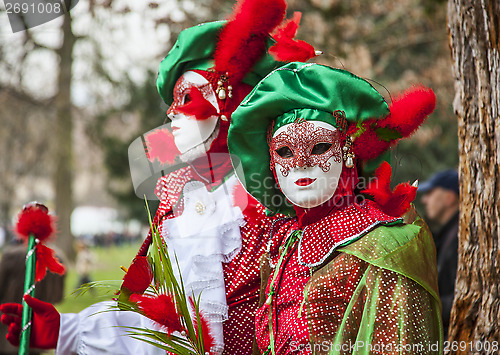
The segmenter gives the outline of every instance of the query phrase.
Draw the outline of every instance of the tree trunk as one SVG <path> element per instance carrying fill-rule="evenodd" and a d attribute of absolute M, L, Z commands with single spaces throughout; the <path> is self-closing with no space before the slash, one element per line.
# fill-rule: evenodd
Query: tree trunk
<path fill-rule="evenodd" d="M 448 10 L 449 20 L 450 44 L 452 52 L 455 86 L 455 94 L 454 109 L 459 119 L 460 196 L 459 263 L 456 284 L 455 299 L 451 317 L 448 349 L 448 353 L 477 353 L 484 354 L 500 352 L 500 329 L 499 325 L 500 307 L 500 253 L 499 249 L 500 227 L 500 117 L 500 0 L 449 0 Z"/>
<path fill-rule="evenodd" d="M 55 137 L 55 172 L 54 176 L 56 213 L 58 218 L 58 235 L 56 242 L 69 259 L 73 260 L 75 256 L 73 245 L 73 238 L 70 227 L 70 219 L 73 208 L 72 189 L 73 173 L 73 161 L 72 136 L 73 132 L 72 113 L 71 95 L 72 69 L 72 54 L 75 38 L 72 32 L 71 23 L 71 15 L 68 13 L 64 15 L 64 22 L 62 26 L 63 36 L 63 43 L 58 51 L 59 59 L 58 91 L 54 99 L 56 110 Z"/>

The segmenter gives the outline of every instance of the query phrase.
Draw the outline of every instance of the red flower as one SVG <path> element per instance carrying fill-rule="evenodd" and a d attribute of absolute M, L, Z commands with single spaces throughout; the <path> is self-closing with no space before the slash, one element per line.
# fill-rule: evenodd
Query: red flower
<path fill-rule="evenodd" d="M 45 240 L 51 236 L 55 230 L 55 217 L 49 215 L 48 210 L 44 205 L 36 203 L 32 203 L 25 206 L 19 215 L 16 230 L 19 235 L 27 240 L 28 240 L 31 233 L 33 235 L 41 241 Z"/>
<path fill-rule="evenodd" d="M 54 273 L 60 274 L 61 275 L 65 273 L 65 269 L 64 265 L 60 263 L 55 256 L 54 251 L 50 248 L 42 244 L 37 244 L 36 249 L 36 272 L 35 281 L 38 282 L 42 280 L 45 277 L 47 269 Z"/>
<path fill-rule="evenodd" d="M 143 256 L 137 256 L 133 261 L 130 267 L 125 275 L 123 279 L 122 288 L 126 288 L 130 293 L 134 293 L 141 294 L 150 286 L 153 276 L 152 270 L 147 257 Z"/>
<path fill-rule="evenodd" d="M 130 298 L 130 302 L 136 302 L 140 310 L 145 316 L 166 328 L 167 332 L 170 334 L 175 331 L 182 331 L 183 329 L 173 301 L 171 297 L 167 295 L 147 296 L 143 295 L 133 294 Z"/>

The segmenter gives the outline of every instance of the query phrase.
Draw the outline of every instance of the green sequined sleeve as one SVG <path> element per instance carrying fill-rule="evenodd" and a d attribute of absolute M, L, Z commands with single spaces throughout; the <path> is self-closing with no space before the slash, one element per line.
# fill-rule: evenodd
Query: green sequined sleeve
<path fill-rule="evenodd" d="M 338 250 L 340 255 L 315 273 L 306 287 L 307 299 L 307 313 L 311 344 L 316 354 L 442 354 L 442 340 L 441 307 L 437 291 L 435 250 L 432 238 L 426 225 L 421 219 L 417 219 L 413 224 L 379 227 L 357 241 Z"/>

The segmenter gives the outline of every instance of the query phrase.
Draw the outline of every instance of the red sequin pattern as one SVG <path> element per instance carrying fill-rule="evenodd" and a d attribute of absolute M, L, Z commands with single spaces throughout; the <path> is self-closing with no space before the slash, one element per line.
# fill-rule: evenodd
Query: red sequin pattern
<path fill-rule="evenodd" d="M 285 257 L 278 276 L 275 281 L 276 288 L 276 292 L 273 297 L 272 308 L 273 316 L 272 316 L 276 354 L 282 355 L 287 354 L 312 354 L 305 348 L 309 340 L 306 316 L 304 311 L 299 318 L 299 309 L 303 299 L 303 291 L 306 284 L 311 277 L 310 268 L 298 263 L 297 243 Z M 269 338 L 269 315 L 270 305 L 264 305 L 257 311 L 256 320 L 256 337 L 259 348 L 263 352 L 267 349 L 270 343 Z M 281 240 L 283 244 L 289 234 L 298 228 L 298 224 L 294 220 L 283 225 L 273 237 Z M 277 253 L 277 247 L 270 251 L 271 261 L 275 264 L 280 256 Z M 266 290 L 266 294 L 269 294 L 269 281 Z"/>
<path fill-rule="evenodd" d="M 285 257 L 275 281 L 276 289 L 272 304 L 272 316 L 276 354 L 280 355 L 293 354 L 312 354 L 309 344 L 310 339 L 308 329 L 311 325 L 307 318 L 306 304 L 300 313 L 299 310 L 304 302 L 304 290 L 312 275 L 312 268 L 303 259 L 313 263 L 325 260 L 330 253 L 334 252 L 334 248 L 343 242 L 359 237 L 361 232 L 368 231 L 379 224 L 397 221 L 397 219 L 383 214 L 371 201 L 364 205 L 353 204 L 306 227 L 300 242 L 295 244 Z M 322 311 L 329 315 L 336 314 L 339 318 L 343 315 L 354 290 L 361 278 L 367 266 L 357 258 L 355 262 L 338 264 L 335 279 L 330 281 L 331 293 L 331 299 L 321 301 L 317 296 L 314 313 L 316 317 L 321 317 Z M 278 252 L 280 246 L 284 245 L 289 235 L 299 228 L 295 218 L 284 223 L 274 232 L 270 241 L 269 250 L 271 266 L 276 265 L 280 256 Z M 266 350 L 270 344 L 269 337 L 269 305 L 264 305 L 257 311 L 256 320 L 256 334 L 258 346 L 262 352 Z M 332 329 L 319 329 L 319 334 L 323 331 L 331 333 Z M 266 289 L 266 295 L 270 292 L 270 279 Z"/>
<path fill-rule="evenodd" d="M 387 215 L 381 211 L 373 201 L 367 200 L 362 204 L 355 203 L 306 227 L 303 234 L 299 249 L 299 262 L 309 266 L 315 266 L 319 265 L 341 244 L 351 240 L 354 240 L 366 233 L 380 224 L 392 223 L 398 221 L 402 222 L 402 219 Z"/>

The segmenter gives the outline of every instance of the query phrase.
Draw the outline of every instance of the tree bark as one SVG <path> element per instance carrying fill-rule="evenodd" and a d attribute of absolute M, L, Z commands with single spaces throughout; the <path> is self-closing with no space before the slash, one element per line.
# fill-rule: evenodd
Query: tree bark
<path fill-rule="evenodd" d="M 55 202 L 56 212 L 58 219 L 58 235 L 56 242 L 69 259 L 73 260 L 75 256 L 73 245 L 73 237 L 71 233 L 70 222 L 71 215 L 73 208 L 72 188 L 73 174 L 73 151 L 72 147 L 73 141 L 72 137 L 73 131 L 71 95 L 72 67 L 73 58 L 72 54 L 75 41 L 71 26 L 71 14 L 65 13 L 62 27 L 63 37 L 63 41 L 58 53 L 60 61 L 58 79 L 58 91 L 54 99 L 56 110 L 55 137 L 55 167 L 54 178 Z"/>
<path fill-rule="evenodd" d="M 500 0 L 449 0 L 448 6 L 450 41 L 452 54 L 455 91 L 454 109 L 458 117 L 459 135 L 460 212 L 458 269 L 454 304 L 451 315 L 448 349 L 448 353 L 476 353 L 481 354 L 496 353 L 500 351 L 500 329 L 499 325 L 500 307 L 500 253 L 499 249 L 500 227 L 500 120 L 499 116 L 500 102 Z"/>

